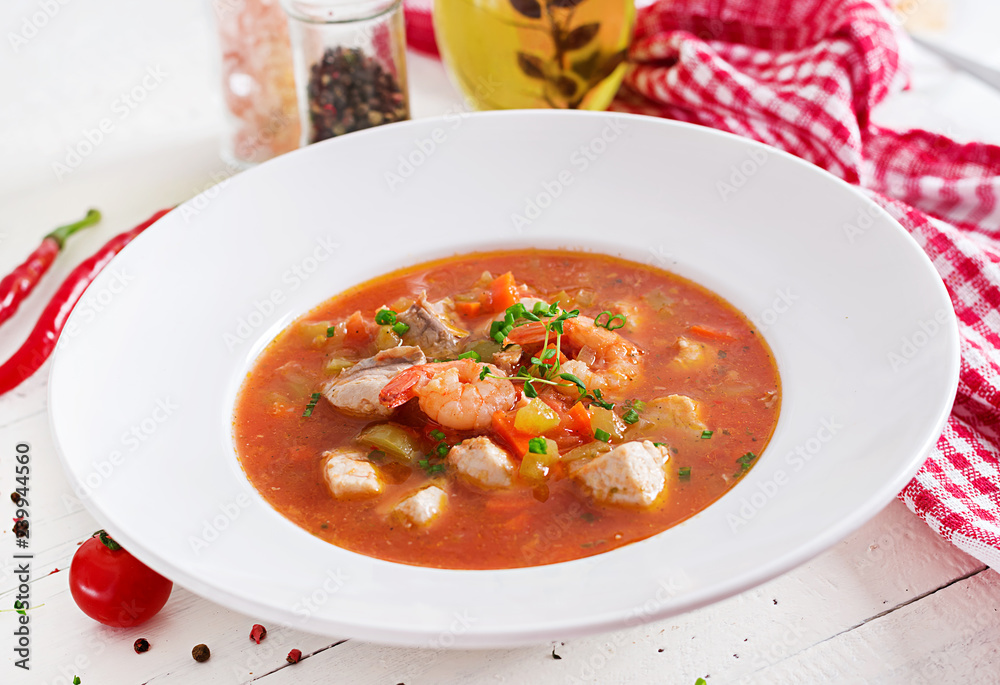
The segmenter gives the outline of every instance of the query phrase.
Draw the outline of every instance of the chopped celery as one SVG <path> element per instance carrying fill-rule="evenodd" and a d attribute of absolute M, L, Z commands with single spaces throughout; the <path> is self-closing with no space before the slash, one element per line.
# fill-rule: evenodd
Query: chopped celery
<path fill-rule="evenodd" d="M 361 444 L 375 448 L 384 452 L 391 458 L 409 465 L 416 464 L 422 454 L 421 440 L 403 426 L 392 423 L 370 424 L 358 435 L 357 440 Z"/>
<path fill-rule="evenodd" d="M 535 398 L 528 400 L 526 405 L 516 412 L 514 426 L 519 431 L 534 435 L 538 435 L 555 428 L 559 425 L 560 421 L 558 414 L 542 400 Z"/>
<path fill-rule="evenodd" d="M 561 456 L 562 461 L 567 462 L 582 459 L 592 459 L 612 449 L 611 445 L 598 441 L 594 441 L 573 449 Z"/>
<path fill-rule="evenodd" d="M 344 358 L 334 357 L 327 361 L 325 368 L 326 373 L 329 375 L 337 375 L 344 370 L 354 366 L 356 362 Z"/>
<path fill-rule="evenodd" d="M 624 435 L 626 427 L 620 418 L 611 410 L 596 406 L 592 406 L 588 409 L 591 416 L 591 421 L 594 431 L 601 430 L 609 434 L 612 438 L 620 440 Z"/>
<path fill-rule="evenodd" d="M 400 337 L 388 326 L 380 326 L 375 339 L 375 344 L 379 350 L 384 350 L 398 347 L 402 342 Z"/>
<path fill-rule="evenodd" d="M 552 440 L 546 438 L 546 452 L 543 454 L 539 453 L 529 452 L 522 459 L 519 471 L 521 478 L 533 482 L 537 482 L 545 480 L 552 465 L 559 461 L 558 445 Z"/>

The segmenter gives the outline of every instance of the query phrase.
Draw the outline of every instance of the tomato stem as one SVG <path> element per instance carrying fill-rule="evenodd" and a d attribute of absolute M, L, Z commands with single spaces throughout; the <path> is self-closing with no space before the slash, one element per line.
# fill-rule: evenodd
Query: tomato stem
<path fill-rule="evenodd" d="M 102 544 L 104 544 L 110 551 L 117 551 L 123 548 L 113 539 L 107 534 L 105 530 L 102 529 L 94 533 L 93 537 L 99 537 Z"/>

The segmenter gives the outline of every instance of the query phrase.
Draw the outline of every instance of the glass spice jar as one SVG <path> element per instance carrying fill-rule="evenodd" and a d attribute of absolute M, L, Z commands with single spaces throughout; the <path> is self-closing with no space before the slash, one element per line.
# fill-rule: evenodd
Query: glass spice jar
<path fill-rule="evenodd" d="M 277 0 L 211 0 L 210 4 L 218 34 L 221 61 L 219 74 L 226 111 L 227 130 L 223 141 L 222 158 L 234 168 L 245 168 L 297 148 L 300 142 L 299 118 L 286 16 Z"/>
<path fill-rule="evenodd" d="M 405 57 L 405 38 L 401 0 L 282 0 L 282 5 L 288 15 L 301 126 L 301 144 L 305 145 L 373 126 L 409 119 L 409 112 Z"/>

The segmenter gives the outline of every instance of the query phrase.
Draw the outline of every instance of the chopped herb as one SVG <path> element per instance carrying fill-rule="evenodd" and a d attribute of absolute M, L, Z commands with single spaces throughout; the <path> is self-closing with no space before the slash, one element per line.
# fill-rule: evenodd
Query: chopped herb
<path fill-rule="evenodd" d="M 406 333 L 410 330 L 410 326 L 404 322 L 398 321 L 392 325 L 392 331 L 398 335 L 402 335 Z"/>
<path fill-rule="evenodd" d="M 446 442 L 442 442 L 435 447 L 435 452 L 438 456 L 443 457 L 447 455 L 450 449 L 450 447 Z"/>
<path fill-rule="evenodd" d="M 336 333 L 336 328 L 335 326 L 331 326 L 327 328 L 326 335 L 327 338 L 334 337 Z"/>
<path fill-rule="evenodd" d="M 529 452 L 536 454 L 547 454 L 547 443 L 544 437 L 534 437 L 529 440 Z"/>
<path fill-rule="evenodd" d="M 469 351 L 458 355 L 457 359 L 472 359 L 476 362 L 481 362 L 482 360 L 481 356 L 478 352 L 474 350 Z"/>
<path fill-rule="evenodd" d="M 430 437 L 438 441 L 443 440 L 447 437 L 442 431 L 435 429 L 429 433 Z"/>
<path fill-rule="evenodd" d="M 757 457 L 753 452 L 748 452 L 736 460 L 739 464 L 738 470 L 734 473 L 733 478 L 740 478 L 750 467 Z"/>
<path fill-rule="evenodd" d="M 14 606 L 16 613 L 22 616 L 26 616 L 26 610 L 25 612 L 26 605 L 18 600 L 14 600 Z"/>
<path fill-rule="evenodd" d="M 639 400 L 631 400 L 631 407 L 637 412 L 641 412 L 645 410 L 646 406 L 646 402 Z"/>
<path fill-rule="evenodd" d="M 638 422 L 639 418 L 639 413 L 633 408 L 629 408 L 622 416 L 622 420 L 627 424 L 634 424 Z"/>
<path fill-rule="evenodd" d="M 593 404 L 597 405 L 599 407 L 604 408 L 609 410 L 613 409 L 615 405 L 603 399 L 602 392 L 600 389 L 594 389 L 591 394 L 586 394 L 584 397 L 591 400 Z"/>
<path fill-rule="evenodd" d="M 611 434 L 599 428 L 594 430 L 594 438 L 599 441 L 606 442 L 606 443 L 610 442 Z"/>
<path fill-rule="evenodd" d="M 654 446 L 661 447 L 667 447 L 667 443 L 661 442 L 653 442 Z"/>
<path fill-rule="evenodd" d="M 605 310 L 600 313 L 595 319 L 595 326 L 604 328 L 610 331 L 616 330 L 624 327 L 628 318 L 623 314 L 612 314 L 612 312 Z"/>
<path fill-rule="evenodd" d="M 312 393 L 310 401 L 302 415 L 304 417 L 310 417 L 321 396 L 321 393 Z"/>
<path fill-rule="evenodd" d="M 572 383 L 578 387 L 583 393 L 586 393 L 586 387 L 583 381 L 575 375 L 570 373 L 561 373 L 558 377 L 562 379 L 566 380 Z M 600 392 L 598 389 L 594 392 Z"/>
<path fill-rule="evenodd" d="M 489 373 L 489 369 L 488 367 L 484 365 L 481 370 L 479 377 L 480 380 L 484 380 Z"/>
<path fill-rule="evenodd" d="M 393 326 L 397 321 L 397 316 L 395 311 L 387 308 L 383 308 L 376 313 L 375 318 L 376 324 Z"/>
<path fill-rule="evenodd" d="M 524 385 L 524 394 L 529 398 L 534 398 L 538 396 L 537 390 L 534 387 L 532 380 L 525 380 Z"/>
<path fill-rule="evenodd" d="M 444 472 L 446 467 L 443 463 L 433 463 L 427 458 L 418 460 L 418 465 L 429 477 Z"/>
<path fill-rule="evenodd" d="M 679 480 L 684 481 L 689 481 L 691 476 L 691 467 L 680 467 L 678 470 L 678 476 Z"/>
<path fill-rule="evenodd" d="M 718 358 L 724 359 L 727 357 L 727 353 L 723 350 L 719 350 L 717 354 Z"/>
<path fill-rule="evenodd" d="M 704 430 L 701 435 L 701 439 L 710 439 L 713 435 L 713 431 L 708 430 Z"/>
<path fill-rule="evenodd" d="M 587 522 L 593 522 L 597 520 L 597 517 L 591 512 L 584 512 L 580 518 Z"/>

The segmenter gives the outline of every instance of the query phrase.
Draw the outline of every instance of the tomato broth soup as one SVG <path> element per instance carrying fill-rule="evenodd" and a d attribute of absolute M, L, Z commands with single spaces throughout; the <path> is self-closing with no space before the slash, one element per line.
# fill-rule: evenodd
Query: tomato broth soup
<path fill-rule="evenodd" d="M 234 438 L 241 466 L 252 484 L 277 511 L 312 534 L 342 548 L 388 561 L 450 569 L 501 569 L 549 564 L 599 554 L 655 535 L 703 510 L 732 488 L 757 461 L 773 433 L 780 411 L 780 384 L 774 357 L 751 322 L 722 298 L 695 283 L 654 267 L 599 254 L 570 251 L 517 250 L 456 256 L 388 273 L 331 298 L 284 329 L 257 358 L 239 393 L 234 414 Z"/>

